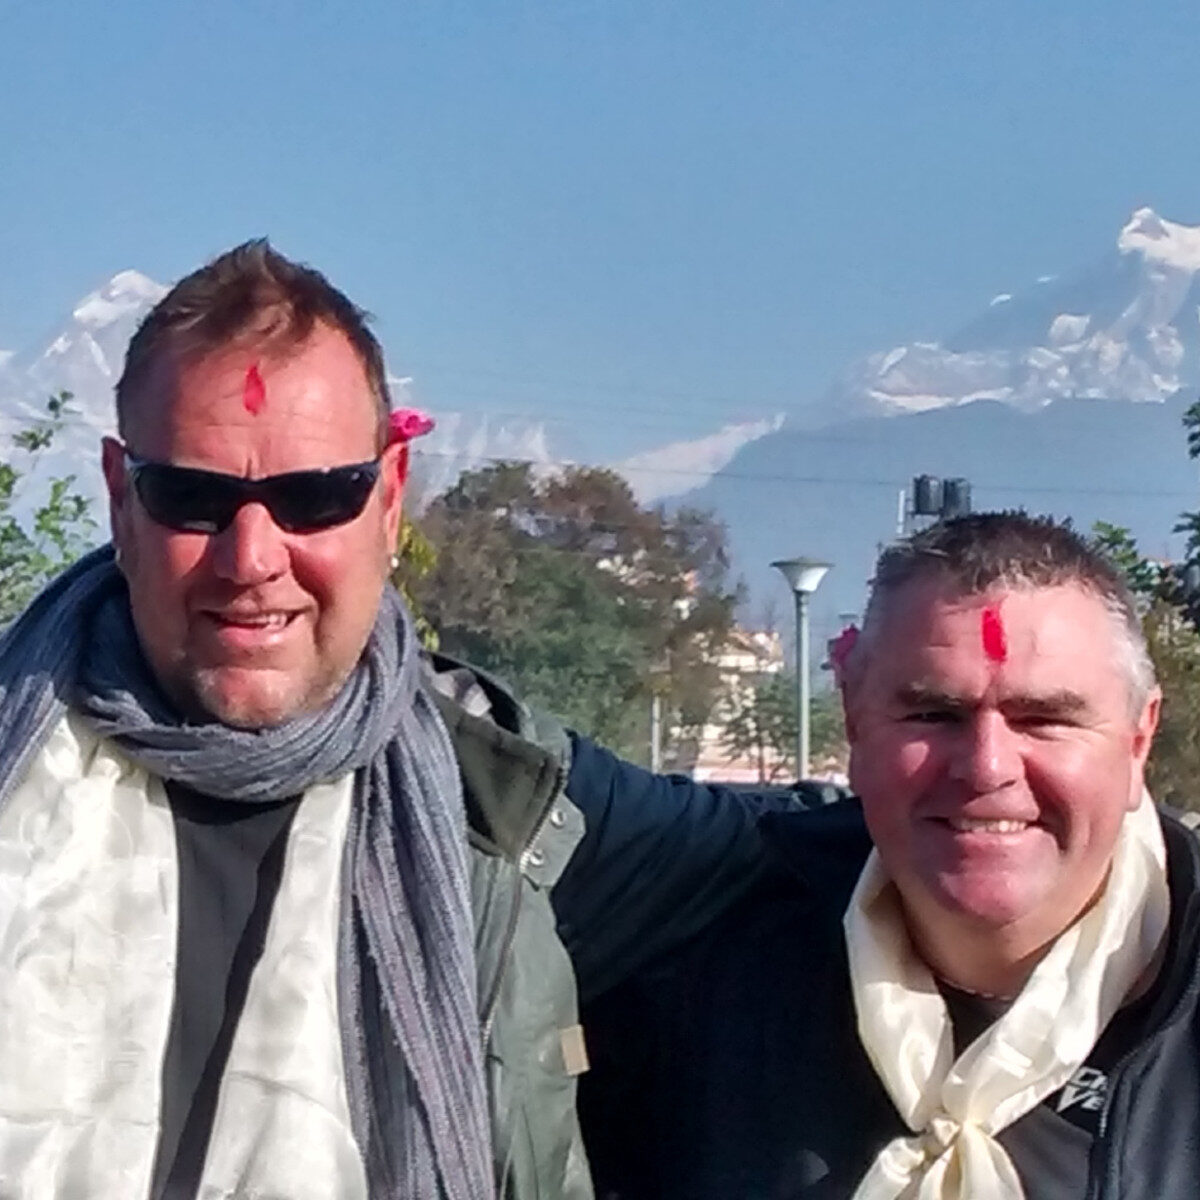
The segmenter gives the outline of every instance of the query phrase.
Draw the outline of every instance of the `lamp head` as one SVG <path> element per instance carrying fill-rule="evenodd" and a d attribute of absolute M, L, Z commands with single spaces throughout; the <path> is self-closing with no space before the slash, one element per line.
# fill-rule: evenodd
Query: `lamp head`
<path fill-rule="evenodd" d="M 825 561 L 802 557 L 793 559 L 776 561 L 770 564 L 781 572 L 794 592 L 810 595 L 815 592 L 832 564 Z"/>

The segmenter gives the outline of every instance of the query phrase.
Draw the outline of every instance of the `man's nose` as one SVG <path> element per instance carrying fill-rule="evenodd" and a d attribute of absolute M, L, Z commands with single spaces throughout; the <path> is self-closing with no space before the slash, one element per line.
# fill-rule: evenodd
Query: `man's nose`
<path fill-rule="evenodd" d="M 1022 771 L 1019 739 L 1002 714 L 995 711 L 983 711 L 975 714 L 963 724 L 954 752 L 952 771 L 954 777 L 968 784 L 974 792 L 982 793 L 999 790 L 1019 778 Z"/>
<path fill-rule="evenodd" d="M 213 537 L 211 542 L 213 567 L 218 576 L 243 586 L 254 586 L 286 573 L 289 559 L 285 533 L 280 529 L 265 506 L 258 503 L 246 503 L 240 507 L 228 527 Z"/>

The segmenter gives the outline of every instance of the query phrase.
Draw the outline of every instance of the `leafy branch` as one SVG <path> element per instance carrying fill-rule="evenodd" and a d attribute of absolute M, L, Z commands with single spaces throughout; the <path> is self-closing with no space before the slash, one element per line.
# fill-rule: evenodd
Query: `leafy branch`
<path fill-rule="evenodd" d="M 13 446 L 30 457 L 24 472 L 9 463 L 0 464 L 0 625 L 18 614 L 48 580 L 61 571 L 88 549 L 94 539 L 96 523 L 91 516 L 89 501 L 74 489 L 75 475 L 52 479 L 47 496 L 24 523 L 14 511 L 23 479 L 36 472 L 38 465 L 69 419 L 79 414 L 71 406 L 72 394 L 63 390 L 47 400 L 47 416 L 12 435 Z"/>

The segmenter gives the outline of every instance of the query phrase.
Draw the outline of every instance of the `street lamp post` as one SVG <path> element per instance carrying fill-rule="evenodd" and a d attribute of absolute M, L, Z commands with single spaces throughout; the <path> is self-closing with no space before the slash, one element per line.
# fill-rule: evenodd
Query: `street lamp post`
<path fill-rule="evenodd" d="M 814 593 L 832 564 L 808 558 L 775 561 L 771 565 L 783 574 L 794 594 L 796 614 L 796 664 L 798 711 L 797 756 L 797 775 L 799 779 L 807 778 L 809 771 L 810 714 L 810 669 L 808 599 Z"/>
<path fill-rule="evenodd" d="M 650 668 L 649 677 L 651 696 L 650 729 L 650 771 L 657 775 L 662 771 L 663 761 L 663 723 L 664 697 L 670 692 L 671 672 L 671 664 L 669 655 L 665 653 L 655 661 Z"/>

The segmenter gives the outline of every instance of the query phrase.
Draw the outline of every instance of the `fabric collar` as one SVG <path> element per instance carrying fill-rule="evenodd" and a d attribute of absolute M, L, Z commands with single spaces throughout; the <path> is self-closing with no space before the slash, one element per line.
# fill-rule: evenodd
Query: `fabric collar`
<path fill-rule="evenodd" d="M 959 1056 L 955 1055 L 947 1008 L 929 971 L 911 944 L 896 891 L 875 852 L 870 855 L 845 915 L 845 932 L 860 1039 L 884 1087 L 913 1135 L 894 1139 L 880 1151 L 855 1192 L 855 1200 L 899 1200 L 901 1196 L 932 1200 L 967 1200 L 985 1195 L 996 1200 L 1019 1200 L 1024 1195 L 1016 1169 L 995 1135 L 1063 1085 L 1085 1060 L 1107 1023 L 1154 960 L 1168 928 L 1169 912 L 1165 849 L 1159 819 L 1147 795 L 1123 820 L 1106 886 L 1097 901 L 1055 940 L 1010 1008 Z"/>

